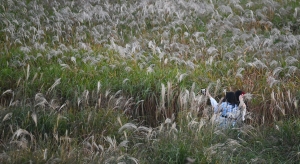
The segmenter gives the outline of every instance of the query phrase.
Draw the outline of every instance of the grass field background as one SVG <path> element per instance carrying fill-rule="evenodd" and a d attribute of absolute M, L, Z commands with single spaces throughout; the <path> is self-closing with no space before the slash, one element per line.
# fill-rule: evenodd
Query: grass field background
<path fill-rule="evenodd" d="M 188 158 L 196 163 L 298 163 L 300 158 L 300 123 L 299 118 L 300 80 L 299 46 L 300 34 L 300 2 L 293 0 L 264 0 L 256 2 L 241 0 L 207 0 L 203 1 L 189 0 L 130 1 L 116 0 L 111 1 L 93 0 L 75 1 L 59 0 L 54 1 L 40 0 L 9 0 L 0 2 L 0 122 L 0 163 L 176 163 L 187 163 Z M 212 110 L 205 96 L 200 93 L 201 88 L 206 88 L 218 100 L 227 91 L 242 90 L 246 92 L 247 112 L 245 124 L 231 129 L 218 129 L 211 120 Z"/>

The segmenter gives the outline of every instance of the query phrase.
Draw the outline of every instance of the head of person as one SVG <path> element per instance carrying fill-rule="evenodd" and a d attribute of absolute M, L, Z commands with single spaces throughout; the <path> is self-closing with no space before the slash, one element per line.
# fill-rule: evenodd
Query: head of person
<path fill-rule="evenodd" d="M 240 95 L 244 95 L 246 93 L 240 90 L 237 90 L 235 93 L 235 94 L 237 101 L 239 101 L 239 97 Z"/>
<path fill-rule="evenodd" d="M 223 102 L 227 102 L 234 105 L 234 104 L 238 104 L 238 100 L 236 98 L 235 92 L 226 92 L 225 99 L 224 97 Z"/>

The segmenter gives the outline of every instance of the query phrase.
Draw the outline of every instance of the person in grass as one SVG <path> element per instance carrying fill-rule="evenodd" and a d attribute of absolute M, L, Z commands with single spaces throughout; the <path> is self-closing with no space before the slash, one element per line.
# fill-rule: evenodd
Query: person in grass
<path fill-rule="evenodd" d="M 206 93 L 210 100 L 212 106 L 216 115 L 217 116 L 215 121 L 219 123 L 222 126 L 234 126 L 238 122 L 236 121 L 241 121 L 241 122 L 245 120 L 246 108 L 246 106 L 243 98 L 245 93 L 239 90 L 235 92 L 226 92 L 225 96 L 219 104 L 212 96 L 211 96 L 209 92 L 206 92 Z"/>

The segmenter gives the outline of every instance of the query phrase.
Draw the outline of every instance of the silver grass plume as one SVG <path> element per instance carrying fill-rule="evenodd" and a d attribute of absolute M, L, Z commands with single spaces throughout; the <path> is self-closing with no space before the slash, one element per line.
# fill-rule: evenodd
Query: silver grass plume
<path fill-rule="evenodd" d="M 38 107 L 36 106 L 40 107 L 45 108 L 47 104 L 48 106 L 49 103 L 48 102 L 42 93 L 37 93 L 35 96 L 35 100 L 36 104 L 35 107 Z"/>
<path fill-rule="evenodd" d="M 241 67 L 239 68 L 238 68 L 237 72 L 235 76 L 236 77 L 240 77 L 238 78 L 243 79 L 242 71 L 246 70 L 242 67 Z"/>
<path fill-rule="evenodd" d="M 13 104 L 14 96 L 15 95 L 13 90 L 9 89 L 5 91 L 4 91 L 1 96 L 5 95 L 6 94 L 11 94 L 12 96 L 10 101 L 9 106 L 12 106 L 14 103 Z"/>
<path fill-rule="evenodd" d="M 2 121 L 3 122 L 8 120 L 12 118 L 12 114 L 14 113 L 9 112 L 11 113 L 7 113 L 4 117 Z"/>
<path fill-rule="evenodd" d="M 272 86 L 277 84 L 281 81 L 275 79 L 273 76 L 268 76 L 267 79 L 267 83 L 268 83 L 270 88 L 274 87 Z"/>
<path fill-rule="evenodd" d="M 282 67 L 278 67 L 274 69 L 272 74 L 274 77 L 278 77 L 279 73 L 284 69 Z"/>
<path fill-rule="evenodd" d="M 285 61 L 287 65 L 291 65 L 295 63 L 299 62 L 296 58 L 292 56 L 288 56 L 285 60 Z"/>
<path fill-rule="evenodd" d="M 97 94 L 99 94 L 101 87 L 101 82 L 99 80 L 97 83 Z"/>
<path fill-rule="evenodd" d="M 12 141 L 19 138 L 21 136 L 26 135 L 24 136 L 29 135 L 30 137 L 32 142 L 34 140 L 33 136 L 34 138 L 34 136 L 26 130 L 19 128 L 20 129 L 16 130 L 12 137 L 11 141 Z"/>
<path fill-rule="evenodd" d="M 286 74 L 286 76 L 289 75 L 294 75 L 297 70 L 299 73 L 299 68 L 295 66 L 288 66 L 288 74 Z"/>
<path fill-rule="evenodd" d="M 52 86 L 48 89 L 47 94 L 48 95 L 56 86 L 60 84 L 61 80 L 61 78 L 60 78 L 56 80 L 55 81 Z"/>
<path fill-rule="evenodd" d="M 187 73 L 182 73 L 184 74 L 180 74 L 178 77 L 178 81 L 179 83 L 189 74 Z"/>
<path fill-rule="evenodd" d="M 112 151 L 116 150 L 117 146 L 117 143 L 114 137 L 113 140 L 111 137 L 107 136 L 108 137 L 104 137 L 104 140 L 108 142 L 109 144 L 109 148 L 106 150 L 111 151 Z"/>
<path fill-rule="evenodd" d="M 162 82 L 161 87 L 161 106 L 164 111 L 165 108 L 165 103 L 166 89 L 164 84 Z"/>
<path fill-rule="evenodd" d="M 27 82 L 29 77 L 30 71 L 30 65 L 28 63 L 27 68 L 26 76 L 26 80 Z"/>
<path fill-rule="evenodd" d="M 133 130 L 133 131 L 137 130 L 137 126 L 135 124 L 131 123 L 127 123 L 125 124 L 120 128 L 119 129 L 119 133 L 124 131 L 125 130 Z"/>
<path fill-rule="evenodd" d="M 35 112 L 34 111 L 31 115 L 32 118 L 34 122 L 36 127 L 37 127 L 37 116 Z"/>

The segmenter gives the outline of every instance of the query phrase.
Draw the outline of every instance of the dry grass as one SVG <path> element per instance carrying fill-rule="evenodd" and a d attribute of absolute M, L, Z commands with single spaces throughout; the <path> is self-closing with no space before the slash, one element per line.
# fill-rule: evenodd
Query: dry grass
<path fill-rule="evenodd" d="M 300 92 L 294 88 L 299 88 L 299 31 L 299 2 L 291 0 L 283 1 L 264 0 L 257 2 L 229 1 L 217 1 L 213 0 L 200 2 L 175 0 L 167 1 L 108 1 L 104 3 L 97 1 L 26 1 L 9 0 L 0 4 L 0 76 L 0 113 L 1 119 L 0 162 L 15 163 L 53 163 L 57 162 L 68 163 L 123 163 L 183 163 L 187 158 L 198 163 L 270 163 L 284 161 L 293 163 L 299 161 L 299 148 L 288 141 L 298 142 L 298 135 L 289 129 L 288 125 L 298 129 L 298 121 L 291 121 L 299 116 L 299 104 Z M 202 88 L 206 88 L 219 100 L 225 91 L 241 89 L 246 92 L 247 111 L 244 124 L 233 129 L 221 130 L 215 126 L 211 108 L 205 96 L 200 93 Z M 287 151 L 284 144 L 289 145 L 292 149 Z M 261 127 L 266 133 L 260 132 Z M 270 151 L 272 143 L 274 150 Z M 278 156 L 272 157 L 272 152 Z M 268 137 L 267 132 L 273 134 Z"/>

